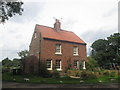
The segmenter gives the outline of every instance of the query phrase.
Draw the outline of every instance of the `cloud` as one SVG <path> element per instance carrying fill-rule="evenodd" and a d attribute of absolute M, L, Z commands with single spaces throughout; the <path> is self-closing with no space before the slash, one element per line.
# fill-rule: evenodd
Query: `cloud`
<path fill-rule="evenodd" d="M 72 31 L 82 38 L 88 45 L 87 46 L 87 50 L 89 50 L 89 48 L 93 41 L 94 41 L 100 38 L 104 38 L 108 36 L 112 33 L 117 32 L 117 19 L 118 21 L 117 14 L 117 0 L 71 0 L 46 0 L 25 0 L 23 7 L 24 9 L 22 16 L 17 15 L 11 18 L 3 25 L 0 25 L 0 59 L 2 59 L 8 56 L 8 57 L 13 58 L 18 57 L 17 52 L 22 51 L 20 50 L 28 49 L 30 44 L 33 32 L 36 24 L 38 24 L 53 27 L 53 25 L 55 21 L 53 18 L 54 17 L 59 19 L 62 18 L 61 22 L 62 28 L 62 29 Z"/>
<path fill-rule="evenodd" d="M 10 17 L 11 22 L 20 23 L 27 23 L 31 21 L 35 21 L 33 20 L 38 18 L 36 17 L 40 14 L 38 13 L 43 13 L 41 12 L 45 9 L 43 9 L 45 4 L 44 2 L 24 2 L 23 7 L 24 11 L 23 11 L 22 15 L 16 15 L 11 18 Z"/>

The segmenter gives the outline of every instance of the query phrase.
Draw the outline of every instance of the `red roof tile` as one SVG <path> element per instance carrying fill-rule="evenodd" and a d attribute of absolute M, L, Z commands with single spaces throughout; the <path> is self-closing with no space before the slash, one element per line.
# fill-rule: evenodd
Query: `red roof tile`
<path fill-rule="evenodd" d="M 76 34 L 70 31 L 61 30 L 58 32 L 53 29 L 53 28 L 45 26 L 40 25 L 36 25 L 36 29 L 42 33 L 42 37 L 45 38 L 53 39 L 58 40 L 60 40 L 72 42 L 81 43 L 85 44 L 85 42 L 79 38 Z"/>

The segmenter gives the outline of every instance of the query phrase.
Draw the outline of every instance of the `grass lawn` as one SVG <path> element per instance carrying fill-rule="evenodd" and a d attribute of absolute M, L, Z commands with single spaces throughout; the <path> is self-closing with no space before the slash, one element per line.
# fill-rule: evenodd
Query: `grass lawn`
<path fill-rule="evenodd" d="M 49 84 L 62 84 L 60 83 L 65 84 L 73 84 L 88 83 L 120 83 L 120 76 L 108 77 L 110 76 L 105 76 L 93 79 L 92 78 L 86 79 L 80 79 L 82 78 L 76 79 L 72 78 L 65 76 L 66 77 L 54 78 L 45 78 L 38 76 L 28 75 L 30 76 L 26 75 L 27 76 L 23 75 L 13 75 L 10 73 L 6 73 L 2 74 L 2 80 L 5 81 L 10 81 L 19 82 L 26 83 L 24 82 L 29 83 L 34 83 Z M 29 81 L 25 81 L 24 78 L 29 78 Z"/>

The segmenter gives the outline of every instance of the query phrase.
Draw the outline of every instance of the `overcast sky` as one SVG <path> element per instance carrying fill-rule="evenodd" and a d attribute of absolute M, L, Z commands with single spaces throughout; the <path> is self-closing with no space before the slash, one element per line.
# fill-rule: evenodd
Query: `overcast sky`
<path fill-rule="evenodd" d="M 23 6 L 24 10 L 22 16 L 17 15 L 12 18 L 11 18 L 3 25 L 4 24 L 0 24 L 0 60 L 5 59 L 3 58 L 9 57 L 10 59 L 17 58 L 18 58 L 17 52 L 18 52 L 25 49 L 29 50 L 29 45 L 31 40 L 34 29 L 36 24 L 38 24 L 46 26 L 53 27 L 53 25 L 55 21 L 54 17 L 61 20 L 61 28 L 65 30 L 72 31 L 76 34 L 87 43 L 87 53 L 89 52 L 89 48 L 92 43 L 96 40 L 99 39 L 103 39 L 109 36 L 114 33 L 118 32 L 118 1 L 120 0 L 23 0 L 24 4 Z"/>

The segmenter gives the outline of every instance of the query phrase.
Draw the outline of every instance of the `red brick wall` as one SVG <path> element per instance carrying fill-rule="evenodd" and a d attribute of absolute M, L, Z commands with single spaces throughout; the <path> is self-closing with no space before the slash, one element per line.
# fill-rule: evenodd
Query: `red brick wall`
<path fill-rule="evenodd" d="M 63 42 L 51 40 L 47 40 L 45 38 L 42 42 L 42 46 L 41 59 L 42 60 L 52 59 L 52 60 L 55 65 L 55 61 L 58 59 L 61 59 L 62 63 L 62 69 L 64 72 L 65 68 L 66 66 L 67 68 L 68 62 L 66 61 L 70 60 L 72 65 L 73 65 L 73 61 L 75 60 L 79 60 L 80 61 L 86 58 L 86 45 L 75 44 L 73 43 Z M 56 44 L 61 44 L 62 55 L 56 55 L 55 52 Z M 79 56 L 74 56 L 73 53 L 73 48 L 74 46 L 78 46 L 79 50 Z"/>
<path fill-rule="evenodd" d="M 26 57 L 26 58 L 22 60 L 23 66 L 23 73 L 26 74 L 37 74 L 38 72 L 38 64 L 39 62 L 37 57 L 35 56 L 28 56 L 30 57 Z"/>

